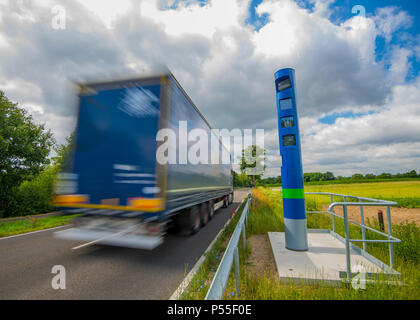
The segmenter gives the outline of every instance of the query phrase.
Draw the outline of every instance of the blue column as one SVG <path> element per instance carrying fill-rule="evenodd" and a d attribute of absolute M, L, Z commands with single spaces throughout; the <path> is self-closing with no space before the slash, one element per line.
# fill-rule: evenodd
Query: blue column
<path fill-rule="evenodd" d="M 302 251 L 308 250 L 307 229 L 303 183 L 303 175 L 301 153 L 299 130 L 296 99 L 295 92 L 295 73 L 294 69 L 287 68 L 279 70 L 275 73 L 276 99 L 278 115 L 279 138 L 280 152 L 282 159 L 282 166 L 281 170 L 283 197 L 283 204 L 286 248 L 291 250 Z"/>

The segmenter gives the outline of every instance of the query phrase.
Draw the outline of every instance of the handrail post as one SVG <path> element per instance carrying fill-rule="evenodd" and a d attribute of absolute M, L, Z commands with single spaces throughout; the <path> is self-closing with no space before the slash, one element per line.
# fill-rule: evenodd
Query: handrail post
<path fill-rule="evenodd" d="M 361 226 L 362 235 L 362 239 L 365 240 L 366 240 L 365 234 L 365 230 L 364 225 L 365 227 L 364 221 L 364 217 L 363 206 L 360 206 L 361 222 L 362 228 Z M 363 241 L 363 250 L 366 251 L 366 242 Z M 359 202 L 361 202 L 361 199 L 359 199 Z"/>
<path fill-rule="evenodd" d="M 388 231 L 388 235 L 391 236 L 392 236 L 392 229 L 391 220 L 390 207 L 388 204 L 387 209 L 387 215 Z M 393 247 L 393 243 L 391 242 L 389 242 L 389 247 L 390 263 L 390 267 L 393 268 L 394 260 Z M 391 240 L 389 236 L 387 240 Z"/>
<path fill-rule="evenodd" d="M 240 296 L 240 278 L 239 261 L 239 256 L 238 247 L 236 246 L 234 251 L 235 269 L 235 280 L 237 295 Z"/>
<path fill-rule="evenodd" d="M 332 215 L 332 224 L 333 230 L 332 230 L 335 234 L 335 217 L 336 216 Z M 330 197 L 331 205 L 333 202 L 333 196 L 331 193 Z M 334 209 L 332 210 L 333 212 L 334 214 Z"/>
<path fill-rule="evenodd" d="M 345 232 L 345 241 L 346 255 L 347 275 L 347 280 L 350 281 L 351 274 L 351 270 L 350 243 L 348 221 L 347 205 L 343 205 L 344 226 Z M 344 201 L 345 203 L 346 201 L 346 197 L 343 197 Z"/>

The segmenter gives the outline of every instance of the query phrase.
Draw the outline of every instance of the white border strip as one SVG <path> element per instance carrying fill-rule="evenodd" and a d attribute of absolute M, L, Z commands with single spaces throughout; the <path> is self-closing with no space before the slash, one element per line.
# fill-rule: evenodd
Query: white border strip
<path fill-rule="evenodd" d="M 179 300 L 183 294 L 184 292 L 188 287 L 191 281 L 197 272 L 197 271 L 201 265 L 205 260 L 205 254 L 210 251 L 214 244 L 220 236 L 223 231 L 224 231 L 231 221 L 236 214 L 239 209 L 247 198 L 249 194 L 247 194 L 235 210 L 231 218 L 229 218 L 223 227 L 216 236 L 194 266 L 175 291 L 168 300 Z"/>

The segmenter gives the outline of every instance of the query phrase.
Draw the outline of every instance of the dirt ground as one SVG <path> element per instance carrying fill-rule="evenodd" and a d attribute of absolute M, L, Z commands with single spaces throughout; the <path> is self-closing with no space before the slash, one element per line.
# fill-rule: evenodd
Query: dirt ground
<path fill-rule="evenodd" d="M 392 224 L 398 224 L 407 222 L 414 222 L 418 225 L 420 225 L 420 208 L 403 208 L 391 207 L 391 220 Z M 385 207 L 375 206 L 364 206 L 363 209 L 365 223 L 367 223 L 367 217 L 372 222 L 374 220 L 378 221 L 378 211 L 382 209 L 385 228 L 387 231 L 387 215 Z M 361 223 L 360 212 L 360 207 L 356 206 L 348 206 L 347 208 L 348 214 L 350 219 Z M 336 214 L 343 215 L 342 207 L 335 207 L 334 210 Z M 328 205 L 325 205 L 321 208 L 326 211 L 328 209 Z"/>
<path fill-rule="evenodd" d="M 251 251 L 250 255 L 248 259 L 248 271 L 255 274 L 268 273 L 274 274 L 273 273 L 277 274 L 277 271 L 270 243 L 267 234 L 263 235 L 253 235 L 249 237 L 247 242 L 250 247 Z"/>

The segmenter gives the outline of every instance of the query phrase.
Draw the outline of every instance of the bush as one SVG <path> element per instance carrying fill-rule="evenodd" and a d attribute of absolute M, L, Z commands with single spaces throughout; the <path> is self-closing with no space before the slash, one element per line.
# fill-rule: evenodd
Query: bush
<path fill-rule="evenodd" d="M 407 262 L 420 263 L 420 227 L 414 222 L 409 223 L 393 225 L 393 236 L 401 240 L 403 242 L 395 244 L 395 255 Z"/>
<path fill-rule="evenodd" d="M 44 213 L 53 210 L 51 200 L 53 192 L 56 169 L 52 166 L 51 166 L 45 170 L 37 177 L 33 180 L 29 181 L 24 181 L 20 186 L 16 188 L 13 197 L 10 201 L 12 202 L 9 208 L 11 208 L 7 215 L 9 217 L 30 215 Z"/>

